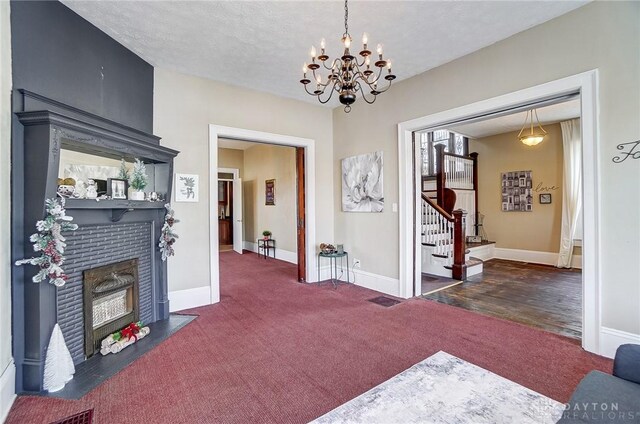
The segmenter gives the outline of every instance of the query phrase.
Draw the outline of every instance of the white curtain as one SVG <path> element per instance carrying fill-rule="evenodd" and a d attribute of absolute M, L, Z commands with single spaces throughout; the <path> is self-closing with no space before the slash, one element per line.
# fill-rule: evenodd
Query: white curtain
<path fill-rule="evenodd" d="M 561 123 L 563 142 L 563 154 L 564 158 L 563 177 L 563 192 L 561 238 L 557 267 L 562 268 L 570 268 L 571 264 L 574 245 L 574 238 L 582 206 L 582 155 L 581 150 L 582 144 L 580 130 L 580 119 L 574 119 Z"/>

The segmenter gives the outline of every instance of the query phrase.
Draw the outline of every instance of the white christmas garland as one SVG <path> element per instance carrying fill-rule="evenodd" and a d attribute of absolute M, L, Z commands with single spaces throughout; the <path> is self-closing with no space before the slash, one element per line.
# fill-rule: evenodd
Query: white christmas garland
<path fill-rule="evenodd" d="M 173 246 L 178 236 L 172 229 L 173 224 L 180 221 L 174 218 L 174 212 L 171 208 L 171 204 L 164 204 L 167 211 L 165 217 L 165 221 L 161 231 L 161 236 L 159 242 L 159 246 L 162 256 L 162 260 L 165 261 L 167 260 L 169 256 L 173 256 L 175 254 Z"/>
<path fill-rule="evenodd" d="M 46 205 L 47 215 L 43 220 L 37 221 L 36 226 L 38 232 L 31 235 L 30 240 L 33 244 L 34 252 L 41 252 L 39 256 L 16 261 L 16 265 L 30 264 L 40 267 L 39 271 L 32 279 L 33 282 L 39 283 L 49 277 L 49 282 L 60 288 L 64 285 L 68 277 L 61 267 L 65 259 L 63 255 L 66 246 L 65 239 L 62 235 L 62 231 L 74 231 L 79 227 L 71 222 L 73 218 L 66 215 L 64 198 L 56 199 L 46 199 Z"/>

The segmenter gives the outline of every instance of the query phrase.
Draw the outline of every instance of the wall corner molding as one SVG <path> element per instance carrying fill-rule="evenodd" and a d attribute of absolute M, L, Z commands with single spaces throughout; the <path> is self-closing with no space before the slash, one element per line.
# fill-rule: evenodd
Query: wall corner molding
<path fill-rule="evenodd" d="M 10 410 L 13 403 L 16 398 L 15 387 L 16 370 L 14 361 L 11 360 L 0 376 L 0 422 L 4 422 Z"/>

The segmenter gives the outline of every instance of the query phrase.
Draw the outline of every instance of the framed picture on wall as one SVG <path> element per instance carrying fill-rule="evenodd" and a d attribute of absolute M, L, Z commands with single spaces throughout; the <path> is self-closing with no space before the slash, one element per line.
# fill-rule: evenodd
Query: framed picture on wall
<path fill-rule="evenodd" d="M 525 171 L 515 171 L 505 172 L 501 174 L 501 210 L 505 212 L 532 212 L 533 196 L 532 171 L 527 170 Z"/>
<path fill-rule="evenodd" d="M 176 179 L 175 202 L 199 202 L 199 176 L 195 174 L 176 174 Z"/>
<path fill-rule="evenodd" d="M 551 193 L 543 193 L 539 195 L 539 200 L 540 204 L 551 204 L 552 202 L 552 197 Z"/>
<path fill-rule="evenodd" d="M 275 205 L 275 179 L 265 180 L 265 205 Z"/>

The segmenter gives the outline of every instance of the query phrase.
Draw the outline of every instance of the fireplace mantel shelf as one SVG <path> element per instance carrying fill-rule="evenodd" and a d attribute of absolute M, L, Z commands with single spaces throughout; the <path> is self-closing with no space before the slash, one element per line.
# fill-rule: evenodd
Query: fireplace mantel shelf
<path fill-rule="evenodd" d="M 163 209 L 165 202 L 139 201 L 134 200 L 104 199 L 99 201 L 88 199 L 66 199 L 65 209 L 69 210 L 78 209 Z"/>

